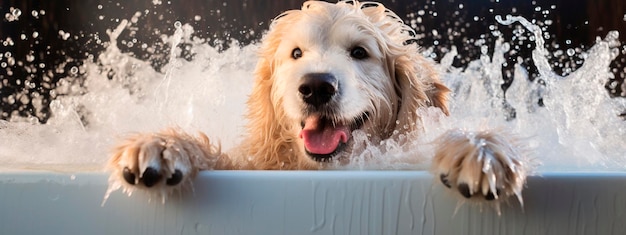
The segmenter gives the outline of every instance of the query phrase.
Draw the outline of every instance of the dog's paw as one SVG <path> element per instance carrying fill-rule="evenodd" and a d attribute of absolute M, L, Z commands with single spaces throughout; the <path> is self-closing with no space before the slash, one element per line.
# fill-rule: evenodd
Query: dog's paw
<path fill-rule="evenodd" d="M 163 199 L 173 191 L 191 185 L 191 180 L 199 170 L 210 169 L 220 154 L 220 150 L 210 145 L 208 138 L 202 134 L 197 138 L 173 129 L 169 129 L 158 133 L 146 134 L 136 134 L 126 139 L 115 148 L 106 168 L 111 172 L 109 180 L 109 189 L 105 198 L 113 191 L 122 188 L 129 196 L 136 188 L 158 193 Z"/>
<path fill-rule="evenodd" d="M 461 130 L 451 130 L 442 135 L 438 140 L 433 161 L 432 171 L 444 186 L 457 192 L 465 198 L 492 201 L 499 201 L 513 195 L 522 203 L 521 191 L 525 183 L 529 168 L 529 163 L 523 152 L 511 138 L 497 131 L 470 132 Z"/>

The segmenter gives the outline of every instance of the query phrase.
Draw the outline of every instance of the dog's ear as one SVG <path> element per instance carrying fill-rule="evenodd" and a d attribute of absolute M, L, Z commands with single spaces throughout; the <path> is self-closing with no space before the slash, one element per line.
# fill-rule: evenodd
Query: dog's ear
<path fill-rule="evenodd" d="M 269 141 L 274 134 L 272 132 L 277 130 L 275 121 L 277 113 L 272 101 L 273 69 L 274 71 L 272 57 L 269 53 L 271 45 L 266 44 L 270 42 L 267 40 L 265 45 L 262 45 L 259 52 L 259 60 L 256 66 L 254 82 L 253 88 L 248 99 L 247 105 L 248 109 L 247 115 L 249 136 L 258 142 L 254 144 L 263 145 L 273 141 Z M 265 149 L 261 147 L 257 149 Z"/>
<path fill-rule="evenodd" d="M 447 95 L 450 90 L 439 80 L 437 72 L 431 63 L 425 58 L 418 54 L 420 52 L 414 52 L 418 55 L 411 56 L 407 55 L 402 55 L 389 61 L 391 70 L 390 72 L 393 76 L 395 80 L 395 89 L 398 96 L 399 103 L 398 116 L 397 118 L 399 122 L 396 129 L 407 129 L 412 130 L 416 128 L 414 124 L 416 120 L 420 119 L 419 115 L 417 112 L 418 108 L 428 106 L 434 106 L 439 108 L 448 116 L 447 99 Z"/>
<path fill-rule="evenodd" d="M 258 169 L 281 169 L 284 162 L 297 162 L 293 159 L 286 159 L 291 156 L 284 151 L 291 149 L 288 145 L 291 144 L 285 138 L 286 128 L 283 124 L 284 113 L 278 104 L 281 100 L 276 100 L 273 96 L 273 90 L 275 63 L 274 57 L 276 49 L 280 43 L 280 35 L 275 27 L 266 34 L 258 53 L 259 59 L 256 66 L 254 85 L 247 102 L 248 109 L 247 114 L 248 123 L 247 124 L 247 138 L 243 144 L 243 149 L 245 149 L 245 155 L 258 158 L 250 162 L 254 164 L 253 168 Z"/>

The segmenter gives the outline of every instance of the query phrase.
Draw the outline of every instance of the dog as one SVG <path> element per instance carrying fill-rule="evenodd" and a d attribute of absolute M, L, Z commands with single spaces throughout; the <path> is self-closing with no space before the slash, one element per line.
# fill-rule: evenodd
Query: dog
<path fill-rule="evenodd" d="M 111 173 L 110 182 L 117 190 L 121 187 L 127 190 L 141 189 L 156 192 L 171 192 L 189 185 L 196 174 L 203 170 L 312 170 L 332 168 L 338 162 L 350 162 L 350 153 L 356 151 L 352 134 L 356 131 L 365 132 L 371 139 L 390 140 L 407 133 L 424 131 L 418 109 L 431 106 L 449 116 L 447 97 L 450 91 L 440 80 L 432 62 L 420 53 L 415 32 L 394 13 L 379 3 L 351 1 L 341 1 L 335 4 L 321 1 L 308 1 L 298 10 L 287 11 L 275 18 L 261 42 L 253 89 L 247 103 L 247 135 L 241 144 L 228 153 L 223 153 L 218 145 L 203 133 L 193 136 L 171 127 L 157 133 L 141 133 L 130 136 L 115 147 L 107 165 Z M 486 201 L 495 201 L 515 195 L 521 200 L 520 193 L 526 179 L 527 163 L 515 140 L 503 131 L 493 129 L 474 132 L 453 128 L 438 137 L 432 159 L 432 172 L 441 184 L 463 197 Z"/>

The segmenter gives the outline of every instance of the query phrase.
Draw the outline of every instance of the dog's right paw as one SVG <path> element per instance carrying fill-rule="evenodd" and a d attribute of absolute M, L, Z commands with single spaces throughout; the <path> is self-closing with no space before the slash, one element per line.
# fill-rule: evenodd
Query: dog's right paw
<path fill-rule="evenodd" d="M 198 137 L 193 137 L 172 128 L 158 133 L 146 134 L 136 134 L 128 138 L 115 148 L 106 168 L 111 172 L 109 180 L 109 189 L 105 198 L 112 192 L 121 188 L 129 195 L 136 189 L 140 189 L 160 193 L 163 199 L 173 191 L 192 185 L 191 181 L 198 171 L 212 168 L 220 153 L 220 149 L 210 145 L 208 138 L 202 134 Z"/>
<path fill-rule="evenodd" d="M 451 130 L 441 136 L 438 141 L 432 168 L 433 172 L 447 188 L 457 192 L 465 198 L 481 201 L 493 201 L 497 202 L 510 196 L 515 195 L 522 204 L 521 192 L 531 167 L 529 160 L 523 156 L 524 152 L 508 135 L 495 130 L 474 132 L 470 132 L 462 130 Z"/>

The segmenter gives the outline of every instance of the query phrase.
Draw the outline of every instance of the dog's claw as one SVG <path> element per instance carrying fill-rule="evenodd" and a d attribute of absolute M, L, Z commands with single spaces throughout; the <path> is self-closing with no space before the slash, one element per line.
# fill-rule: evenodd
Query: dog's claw
<path fill-rule="evenodd" d="M 470 198 L 472 195 L 469 188 L 468 184 L 462 183 L 458 185 L 458 189 L 461 194 L 462 195 L 466 198 Z"/>
<path fill-rule="evenodd" d="M 151 167 L 147 167 L 149 168 L 146 168 L 142 176 L 142 180 L 145 186 L 147 187 L 151 187 L 153 186 L 160 180 L 161 176 L 157 170 Z"/>
<path fill-rule="evenodd" d="M 446 187 L 451 188 L 451 185 L 449 181 L 448 176 L 447 174 L 440 174 L 440 179 L 441 181 Z"/>
<path fill-rule="evenodd" d="M 131 171 L 128 167 L 125 167 L 123 170 L 123 177 L 128 184 L 134 185 L 135 183 L 136 176 Z"/>
<path fill-rule="evenodd" d="M 487 195 L 485 195 L 485 199 L 489 201 L 496 199 L 496 195 L 500 196 L 500 190 L 498 189 L 495 195 L 492 191 L 488 191 Z"/>
<path fill-rule="evenodd" d="M 166 184 L 170 186 L 173 186 L 178 184 L 182 181 L 183 177 L 183 175 L 181 171 L 177 169 L 176 169 L 174 173 L 170 178 L 166 180 Z"/>

